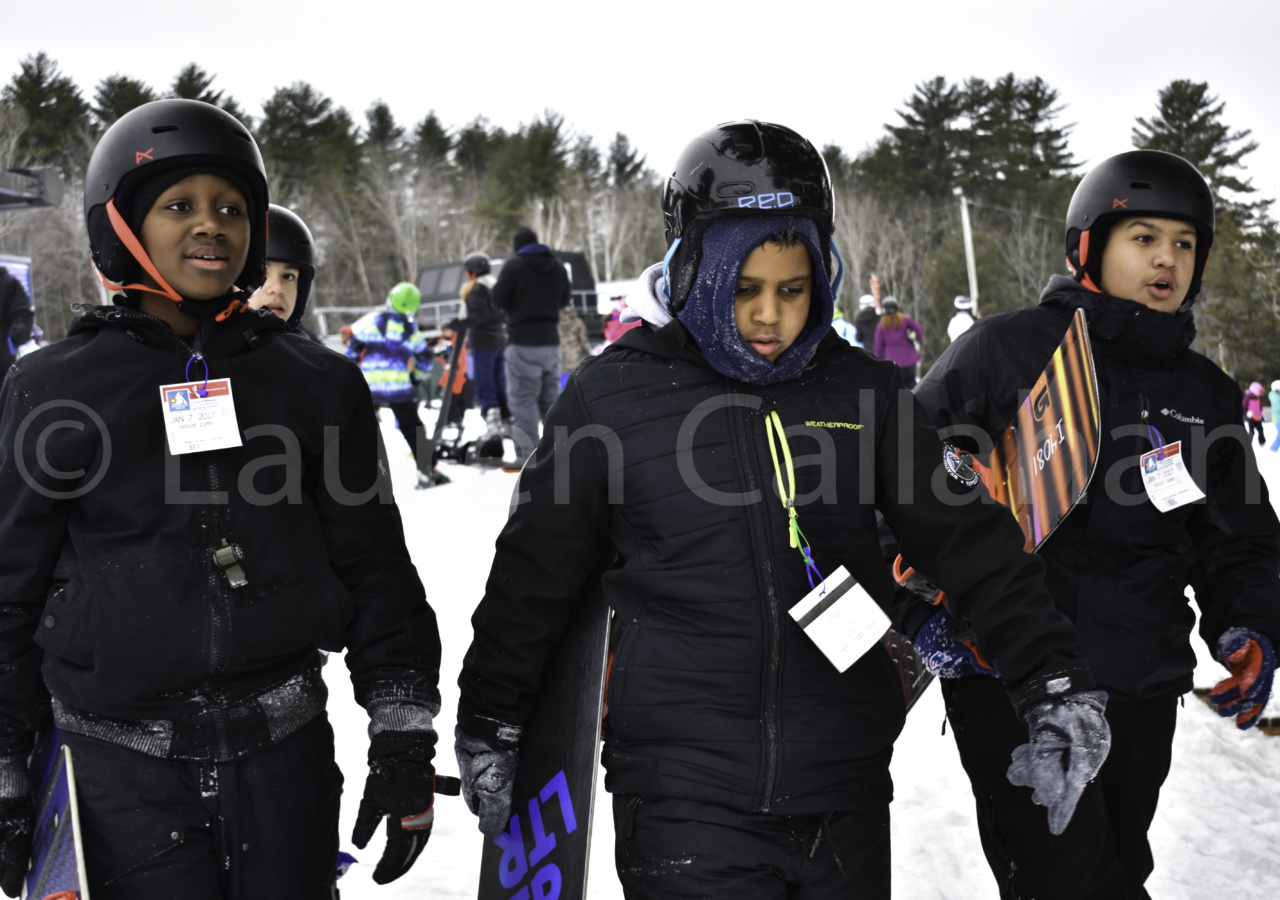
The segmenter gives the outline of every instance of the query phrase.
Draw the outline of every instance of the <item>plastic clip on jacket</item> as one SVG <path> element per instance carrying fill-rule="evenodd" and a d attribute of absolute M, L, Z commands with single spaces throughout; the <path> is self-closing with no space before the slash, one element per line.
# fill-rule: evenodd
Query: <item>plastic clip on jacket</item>
<path fill-rule="evenodd" d="M 244 557 L 243 549 L 237 544 L 231 544 L 224 538 L 220 547 L 213 552 L 215 561 L 223 570 L 233 590 L 247 585 L 247 579 L 242 564 Z"/>

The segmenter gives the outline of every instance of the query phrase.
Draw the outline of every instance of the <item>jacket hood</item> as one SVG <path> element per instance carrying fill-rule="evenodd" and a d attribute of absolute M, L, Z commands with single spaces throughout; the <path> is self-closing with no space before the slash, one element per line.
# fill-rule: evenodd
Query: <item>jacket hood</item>
<path fill-rule="evenodd" d="M 1079 307 L 1085 310 L 1091 337 L 1116 358 L 1146 367 L 1165 367 L 1189 348 L 1196 335 L 1194 316 L 1190 309 L 1169 313 L 1159 312 L 1136 302 L 1088 290 L 1070 277 L 1055 274 L 1050 280 L 1041 296 L 1040 305 L 1057 306 L 1072 312 Z"/>

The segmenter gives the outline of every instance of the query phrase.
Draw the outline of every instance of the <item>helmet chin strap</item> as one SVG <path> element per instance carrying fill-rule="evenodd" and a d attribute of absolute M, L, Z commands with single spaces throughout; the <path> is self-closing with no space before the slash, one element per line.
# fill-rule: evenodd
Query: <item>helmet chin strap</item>
<path fill-rule="evenodd" d="M 229 304 L 216 312 L 195 304 L 212 303 L 225 298 L 201 301 L 183 297 L 163 278 L 138 239 L 132 232 L 116 207 L 112 197 L 105 206 L 109 220 L 116 235 L 143 269 L 155 282 L 160 289 L 141 283 L 117 285 L 108 280 L 100 270 L 96 270 L 102 283 L 111 291 L 134 290 L 157 294 L 175 302 L 182 313 L 198 318 L 214 317 L 219 321 L 223 321 L 232 314 L 247 307 L 251 292 L 240 290 L 225 296 Z"/>

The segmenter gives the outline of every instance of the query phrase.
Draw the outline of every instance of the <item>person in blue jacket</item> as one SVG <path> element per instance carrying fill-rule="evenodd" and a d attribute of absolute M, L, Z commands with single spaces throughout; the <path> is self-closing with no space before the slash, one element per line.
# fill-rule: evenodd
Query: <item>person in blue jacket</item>
<path fill-rule="evenodd" d="M 390 408 L 417 464 L 419 487 L 446 483 L 450 480 L 434 467 L 430 445 L 418 412 L 418 402 L 413 376 L 422 360 L 429 359 L 427 340 L 414 318 L 421 302 L 420 290 L 410 282 L 400 282 L 391 289 L 384 308 L 365 315 L 352 325 L 352 336 L 345 348 L 345 354 L 356 360 L 364 374 L 376 403 Z"/>

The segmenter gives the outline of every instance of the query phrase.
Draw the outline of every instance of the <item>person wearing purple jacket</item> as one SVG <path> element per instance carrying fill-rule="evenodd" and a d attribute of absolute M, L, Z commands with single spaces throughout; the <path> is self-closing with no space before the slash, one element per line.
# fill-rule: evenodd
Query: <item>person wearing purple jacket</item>
<path fill-rule="evenodd" d="M 898 364 L 902 370 L 904 382 L 909 389 L 916 385 L 917 365 L 920 360 L 919 343 L 923 338 L 923 330 L 915 320 L 901 312 L 897 299 L 891 296 L 883 300 L 883 314 L 876 327 L 873 350 L 876 357 L 889 360 Z"/>

